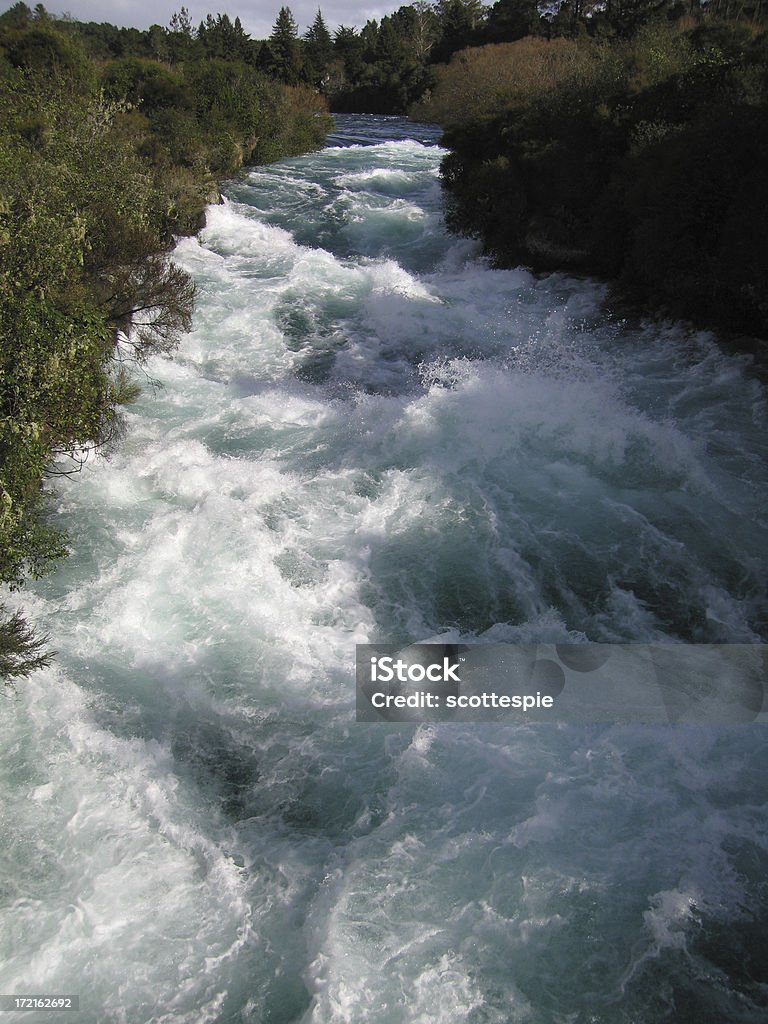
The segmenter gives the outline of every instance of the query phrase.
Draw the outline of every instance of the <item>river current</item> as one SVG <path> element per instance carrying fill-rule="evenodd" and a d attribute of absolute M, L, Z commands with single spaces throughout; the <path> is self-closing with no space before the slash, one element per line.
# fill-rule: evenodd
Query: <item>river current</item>
<path fill-rule="evenodd" d="M 354 645 L 373 642 L 766 642 L 768 556 L 765 392 L 744 357 L 724 353 L 710 336 L 669 324 L 628 324 L 606 316 L 595 282 L 490 268 L 472 242 L 448 235 L 443 224 L 437 130 L 395 119 L 347 115 L 323 151 L 255 170 L 229 187 L 199 236 L 180 241 L 175 257 L 198 283 L 196 324 L 172 359 L 157 359 L 120 449 L 56 485 L 55 517 L 71 534 L 71 559 L 22 595 L 27 616 L 50 635 L 58 658 L 0 702 L 2 814 L 0 845 L 0 993 L 77 993 L 79 1012 L 6 1014 L 7 1021 L 322 1024 L 756 1024 L 768 1015 L 765 937 L 768 914 L 768 748 L 764 726 L 682 727 L 355 723 Z"/>

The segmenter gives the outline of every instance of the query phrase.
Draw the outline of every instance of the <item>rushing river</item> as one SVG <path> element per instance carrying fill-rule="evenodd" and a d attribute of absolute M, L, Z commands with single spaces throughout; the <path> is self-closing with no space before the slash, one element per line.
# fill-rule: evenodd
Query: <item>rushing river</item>
<path fill-rule="evenodd" d="M 119 451 L 57 487 L 57 519 L 72 532 L 72 558 L 22 597 L 27 615 L 50 634 L 59 657 L 0 703 L 2 791 L 0 906 L 0 993 L 78 993 L 80 1013 L 4 1014 L 11 1021 L 306 1024 L 756 1024 L 767 1015 L 768 735 L 762 726 L 696 727 L 364 724 L 354 722 L 354 644 L 370 642 L 628 641 L 756 643 L 766 639 L 767 530 L 766 401 L 745 360 L 673 325 L 625 325 L 601 313 L 601 289 L 592 282 L 489 268 L 471 242 L 447 235 L 442 219 L 437 132 L 394 119 L 346 116 L 324 151 L 257 170 L 230 187 L 200 236 L 180 242 L 176 259 L 198 282 L 196 326 L 172 360 L 158 360 Z"/>

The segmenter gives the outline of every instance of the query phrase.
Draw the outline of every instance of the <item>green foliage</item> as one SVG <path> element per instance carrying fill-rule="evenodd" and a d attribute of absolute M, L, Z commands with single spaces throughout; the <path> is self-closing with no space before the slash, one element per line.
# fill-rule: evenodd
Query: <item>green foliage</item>
<path fill-rule="evenodd" d="M 304 62 L 301 42 L 298 37 L 298 28 L 289 7 L 281 7 L 270 37 L 262 52 L 261 63 L 266 71 L 284 83 L 290 85 L 297 85 L 302 79 Z"/>
<path fill-rule="evenodd" d="M 107 97 L 116 100 L 125 100 L 133 106 L 140 107 L 143 114 L 150 116 L 168 108 L 183 109 L 190 105 L 181 74 L 164 65 L 146 58 L 126 57 L 111 61 L 101 69 L 101 82 Z"/>
<path fill-rule="evenodd" d="M 592 43 L 632 44 L 640 34 L 646 38 L 635 47 L 638 67 L 625 66 L 626 74 L 634 74 L 637 89 L 668 77 L 682 55 L 675 50 L 680 36 L 669 29 L 684 15 L 688 20 L 686 28 L 696 27 L 705 5 L 685 4 L 677 0 L 564 0 L 549 5 L 532 0 L 499 0 L 491 6 L 476 0 L 418 0 L 377 21 L 368 21 L 360 32 L 342 27 L 336 33 L 331 71 L 323 86 L 336 110 L 400 113 L 418 102 L 417 116 L 426 118 L 435 84 L 440 90 L 445 64 L 475 60 L 470 55 L 478 48 L 524 40 L 571 41 L 585 54 Z M 768 7 L 760 0 L 734 5 L 728 0 L 711 0 L 705 9 L 739 16 L 742 37 L 750 37 L 758 23 L 765 23 Z M 720 43 L 712 37 L 711 45 L 716 50 Z M 477 106 L 482 106 L 482 93 L 478 93 Z"/>
<path fill-rule="evenodd" d="M 191 320 L 191 282 L 167 261 L 168 243 L 162 236 L 164 195 L 136 152 L 125 141 L 118 127 L 120 109 L 94 98 L 75 95 L 59 83 L 9 69 L 0 83 L 2 197 L 0 201 L 0 469 L 0 580 L 18 587 L 27 573 L 36 575 L 64 551 L 62 539 L 41 522 L 42 481 L 59 457 L 82 458 L 82 451 L 107 444 L 120 426 L 114 350 L 116 330 L 133 330 L 133 354 L 137 359 L 170 347 Z"/>
<path fill-rule="evenodd" d="M 0 16 L 0 31 L 5 31 L 9 29 L 22 29 L 28 27 L 32 20 L 32 12 L 28 5 L 22 2 L 17 2 Z"/>
<path fill-rule="evenodd" d="M 0 605 L 0 679 L 10 679 L 27 676 L 37 669 L 47 667 L 52 660 L 52 653 L 44 650 L 49 638 L 35 636 L 21 615 L 17 611 L 6 619 L 4 606 Z"/>
<path fill-rule="evenodd" d="M 555 89 L 570 90 L 570 83 L 582 81 L 587 74 L 594 75 L 597 52 L 580 47 L 573 41 L 564 39 L 546 40 L 535 38 L 526 38 L 513 43 L 494 44 L 460 51 L 454 54 L 449 64 L 436 69 L 434 87 L 410 111 L 412 117 L 426 121 L 435 121 L 448 128 L 454 125 L 467 125 L 496 116 L 505 111 L 529 105 L 535 100 L 545 98 Z"/>
<path fill-rule="evenodd" d="M 126 98 L 133 108 L 130 123 L 142 154 L 162 172 L 164 179 L 174 178 L 178 186 L 170 214 L 170 231 L 195 229 L 217 177 L 235 174 L 243 164 L 277 159 L 282 155 L 319 147 L 331 125 L 324 102 L 306 88 L 298 93 L 270 79 L 252 64 L 227 55 L 189 61 L 173 68 L 145 58 L 129 57 L 111 61 L 103 66 L 102 78 L 107 96 Z M 218 31 L 224 19 L 219 17 L 205 32 Z M 184 172 L 188 170 L 193 176 L 185 181 Z M 195 191 L 194 182 L 204 185 Z"/>
<path fill-rule="evenodd" d="M 435 48 L 434 58 L 439 62 L 445 62 L 457 51 L 480 41 L 477 31 L 481 20 L 481 7 L 478 0 L 440 0 L 438 7 L 440 22 L 440 36 Z"/>
<path fill-rule="evenodd" d="M 331 78 L 330 97 L 333 109 L 346 112 L 405 113 L 433 81 L 429 61 L 439 35 L 439 19 L 434 10 L 421 3 L 411 6 L 401 7 L 390 16 L 384 17 L 380 23 L 369 21 L 358 35 L 353 29 L 340 28 L 335 37 L 334 50 L 337 57 L 336 76 Z"/>
<path fill-rule="evenodd" d="M 645 24 L 631 39 L 599 44 L 586 39 L 571 43 L 577 59 L 558 77 L 549 76 L 532 40 L 511 44 L 507 56 L 508 87 L 484 51 L 468 51 L 445 69 L 426 113 L 437 111 L 449 128 L 445 139 L 453 151 L 442 167 L 451 228 L 481 238 L 487 250 L 501 263 L 524 262 L 541 269 L 574 269 L 598 272 L 616 281 L 615 296 L 698 323 L 768 338 L 768 262 L 764 242 L 768 213 L 768 83 L 766 38 L 741 24 L 705 23 L 688 27 L 658 22 Z M 538 73 L 519 59 L 523 51 L 542 64 Z"/>
<path fill-rule="evenodd" d="M 312 25 L 305 34 L 305 59 L 306 77 L 308 82 L 322 89 L 328 82 L 328 77 L 330 66 L 334 58 L 333 40 L 319 8 Z"/>
<path fill-rule="evenodd" d="M 214 17 L 209 14 L 204 22 L 200 24 L 197 35 L 205 57 L 226 59 L 236 61 L 247 61 L 255 56 L 250 39 L 243 29 L 239 17 L 232 23 L 227 14 L 218 14 Z"/>
<path fill-rule="evenodd" d="M 704 122 L 698 121 L 633 149 L 600 198 L 593 228 L 592 247 L 600 270 L 616 278 L 623 294 L 675 315 L 768 338 L 768 258 L 764 249 L 768 230 L 768 127 L 765 110 L 744 105 L 727 111 L 720 109 Z"/>
<path fill-rule="evenodd" d="M 0 21 L 0 584 L 18 587 L 66 554 L 66 538 L 48 524 L 44 483 L 52 475 L 77 471 L 90 450 L 109 448 L 122 434 L 121 407 L 137 397 L 138 388 L 128 369 L 158 353 L 169 353 L 191 325 L 194 291 L 191 279 L 169 259 L 175 235 L 197 229 L 218 177 L 235 173 L 245 161 L 270 160 L 319 146 L 331 124 L 322 97 L 304 88 L 286 88 L 231 54 L 246 38 L 238 21 L 217 17 L 205 31 L 231 38 L 228 59 L 203 57 L 170 67 L 139 53 L 122 54 L 97 66 L 86 56 L 79 34 L 68 21 L 65 32 L 42 11 L 17 6 Z M 46 656 L 19 616 L 0 617 L 0 674 L 22 675 L 46 663 Z M 147 44 L 161 50 L 173 33 L 148 32 Z M 180 20 L 175 33 L 190 42 L 189 26 Z M 106 25 L 99 38 L 115 40 Z"/>
<path fill-rule="evenodd" d="M 509 42 L 518 40 L 534 34 L 540 26 L 540 18 L 537 0 L 497 0 L 489 12 L 482 38 L 489 43 Z"/>

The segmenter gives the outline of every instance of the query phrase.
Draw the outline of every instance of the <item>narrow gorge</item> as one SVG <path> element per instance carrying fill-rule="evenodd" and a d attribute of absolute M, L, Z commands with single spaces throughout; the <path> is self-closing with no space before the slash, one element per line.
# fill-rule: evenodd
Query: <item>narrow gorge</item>
<path fill-rule="evenodd" d="M 745 357 L 724 352 L 712 336 L 656 323 L 633 325 L 605 316 L 602 286 L 587 280 L 492 268 L 470 243 L 444 229 L 438 130 L 391 117 L 342 115 L 324 150 L 257 169 L 227 187 L 200 235 L 180 240 L 174 259 L 197 283 L 195 327 L 172 358 L 154 358 L 147 372 L 162 388 L 145 387 L 119 451 L 56 485 L 56 519 L 72 535 L 72 555 L 55 574 L 28 587 L 21 603 L 34 628 L 49 634 L 58 657 L 2 702 L 3 899 L 0 908 L 0 992 L 78 992 L 76 1021 L 287 1024 L 662 1024 L 758 1024 L 766 1015 L 766 746 L 763 726 L 371 725 L 354 721 L 354 646 L 359 642 L 764 643 L 768 557 L 765 389 Z"/>

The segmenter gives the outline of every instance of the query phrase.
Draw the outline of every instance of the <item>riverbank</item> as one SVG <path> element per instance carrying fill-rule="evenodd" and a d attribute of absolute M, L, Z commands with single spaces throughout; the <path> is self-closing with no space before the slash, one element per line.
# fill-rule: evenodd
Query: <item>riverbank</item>
<path fill-rule="evenodd" d="M 282 86 L 236 60 L 204 59 L 173 69 L 153 60 L 129 57 L 100 62 L 89 58 L 79 38 L 46 17 L 15 9 L 19 24 L 5 16 L 0 25 L 0 168 L 2 180 L 0 211 L 0 583 L 15 588 L 45 572 L 66 553 L 69 541 L 48 514 L 44 483 L 52 477 L 77 472 L 91 452 L 112 450 L 124 434 L 125 410 L 139 395 L 144 365 L 152 355 L 171 352 L 192 323 L 194 284 L 171 258 L 175 239 L 199 230 L 207 203 L 219 196 L 217 182 L 237 173 L 248 161 L 271 160 L 320 147 L 332 123 L 322 99 L 310 89 Z M 11 679 L 45 663 L 39 646 L 17 615 L 0 621 L 0 674 Z"/>
<path fill-rule="evenodd" d="M 613 305 L 632 314 L 647 313 L 719 330 L 725 339 L 750 352 L 765 366 L 768 343 L 768 258 L 763 240 L 768 232 L 768 80 L 765 76 L 767 37 L 742 24 L 709 22 L 697 25 L 652 24 L 627 41 L 527 40 L 460 53 L 443 72 L 435 93 L 413 111 L 416 115 L 439 120 L 445 128 L 444 143 L 452 150 L 441 168 L 451 229 L 478 239 L 497 265 L 592 274 L 610 282 Z"/>

